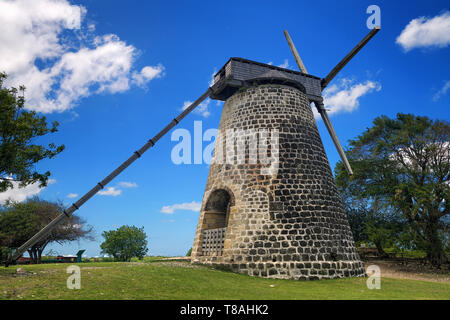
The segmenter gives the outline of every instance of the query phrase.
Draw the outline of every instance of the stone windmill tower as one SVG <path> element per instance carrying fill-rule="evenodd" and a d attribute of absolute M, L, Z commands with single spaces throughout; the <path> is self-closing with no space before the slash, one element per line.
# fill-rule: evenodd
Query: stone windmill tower
<path fill-rule="evenodd" d="M 314 103 L 330 133 L 349 173 L 351 169 L 323 106 L 321 92 L 350 59 L 375 35 L 379 28 L 373 30 L 323 79 L 308 74 L 287 32 L 285 34 L 301 72 L 289 70 L 240 58 L 231 58 L 214 77 L 216 89 L 210 97 L 225 101 L 220 122 L 215 152 L 210 169 L 193 246 L 192 262 L 228 265 L 234 271 L 251 275 L 277 278 L 314 279 L 364 275 L 365 271 L 357 253 L 351 232 L 316 124 L 310 104 Z"/>
<path fill-rule="evenodd" d="M 71 215 L 154 145 L 207 97 L 225 101 L 213 159 L 210 169 L 192 252 L 192 262 L 226 265 L 238 272 L 268 277 L 303 279 L 329 278 L 364 275 L 364 270 L 355 249 L 350 228 L 344 212 L 310 106 L 311 101 L 315 104 L 336 146 L 347 171 L 351 174 L 351 169 L 324 108 L 321 92 L 335 76 L 380 29 L 376 27 L 323 79 L 308 74 L 287 32 L 285 34 L 301 72 L 285 69 L 240 58 L 231 58 L 214 77 L 215 83 L 194 102 L 106 177 L 97 183 L 85 194 L 10 255 L 5 264 L 15 261 L 29 248 L 46 237 L 54 228 Z"/>

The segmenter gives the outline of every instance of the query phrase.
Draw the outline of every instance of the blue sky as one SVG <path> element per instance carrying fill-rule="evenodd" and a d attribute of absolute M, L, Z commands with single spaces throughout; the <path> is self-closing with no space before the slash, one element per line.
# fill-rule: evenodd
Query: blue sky
<path fill-rule="evenodd" d="M 0 199 L 10 196 L 19 201 L 36 194 L 47 200 L 62 200 L 69 205 L 86 192 L 161 129 L 179 113 L 186 101 L 193 101 L 206 90 L 215 71 L 219 70 L 230 57 L 241 57 L 298 70 L 283 34 L 284 29 L 288 30 L 309 73 L 323 78 L 368 32 L 366 8 L 374 3 L 381 8 L 381 31 L 334 79 L 325 95 L 332 122 L 343 145 L 370 126 L 374 118 L 383 114 L 392 117 L 399 112 L 450 120 L 450 18 L 448 1 L 228 1 L 116 1 L 108 0 L 76 1 L 24 0 L 12 1 L 0 0 L 0 41 L 9 45 L 0 49 L 0 69 L 9 72 L 11 85 L 26 84 L 28 107 L 45 114 L 49 121 L 60 121 L 59 132 L 39 140 L 42 144 L 52 142 L 66 145 L 66 150 L 54 159 L 42 161 L 36 168 L 51 171 L 52 184 L 41 190 L 34 186 L 24 190 L 11 190 Z M 192 244 L 199 214 L 196 210 L 202 199 L 209 168 L 207 164 L 176 165 L 171 162 L 171 150 L 176 144 L 169 134 L 108 186 L 113 188 L 109 195 L 97 195 L 76 212 L 95 228 L 98 241 L 49 246 L 60 254 L 73 254 L 79 249 L 85 249 L 88 256 L 100 255 L 101 232 L 126 224 L 143 226 L 148 236 L 150 255 L 184 255 Z M 218 127 L 222 105 L 210 100 L 201 110 L 188 116 L 177 126 L 193 133 L 194 121 L 201 121 L 204 130 Z M 338 160 L 338 155 L 322 122 L 318 119 L 318 125 L 332 169 Z"/>

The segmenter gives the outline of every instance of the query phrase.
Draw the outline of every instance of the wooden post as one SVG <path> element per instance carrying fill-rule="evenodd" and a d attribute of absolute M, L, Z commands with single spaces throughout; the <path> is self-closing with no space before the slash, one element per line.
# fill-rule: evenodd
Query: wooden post
<path fill-rule="evenodd" d="M 294 56 L 296 62 L 300 71 L 305 74 L 309 74 L 308 73 L 297 51 L 289 34 L 287 30 L 284 30 L 284 34 L 292 52 Z"/>
<path fill-rule="evenodd" d="M 354 56 L 365 46 L 368 42 L 380 29 L 380 27 L 375 27 L 342 59 L 322 81 L 321 85 L 323 90 L 331 81 Z"/>

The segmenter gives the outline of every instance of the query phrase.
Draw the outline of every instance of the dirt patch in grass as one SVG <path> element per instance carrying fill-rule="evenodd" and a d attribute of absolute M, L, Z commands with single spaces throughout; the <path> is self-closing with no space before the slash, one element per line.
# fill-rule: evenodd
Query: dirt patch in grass
<path fill-rule="evenodd" d="M 422 260 L 416 259 L 387 258 L 383 259 L 379 258 L 373 258 L 367 259 L 364 261 L 366 269 L 370 265 L 376 265 L 380 267 L 382 277 L 401 279 L 408 279 L 444 283 L 450 284 L 450 272 L 447 265 L 443 265 L 440 269 L 432 268 L 428 265 L 424 264 Z"/>

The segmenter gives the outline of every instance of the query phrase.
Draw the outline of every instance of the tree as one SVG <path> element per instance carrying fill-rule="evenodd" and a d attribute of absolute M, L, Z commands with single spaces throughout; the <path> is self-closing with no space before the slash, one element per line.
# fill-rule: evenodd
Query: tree
<path fill-rule="evenodd" d="M 20 187 L 40 181 L 40 187 L 45 187 L 50 175 L 49 171 L 43 173 L 36 171 L 35 164 L 44 159 L 53 157 L 64 150 L 64 145 L 57 146 L 52 142 L 46 147 L 42 145 L 31 143 L 35 138 L 43 136 L 47 134 L 56 132 L 59 124 L 55 121 L 49 126 L 44 116 L 38 116 L 36 112 L 24 110 L 25 100 L 24 95 L 25 87 L 21 86 L 19 89 L 13 88 L 5 88 L 3 85 L 8 76 L 4 73 L 0 73 L 0 192 L 3 192 L 12 187 L 14 181 L 18 182 Z"/>
<path fill-rule="evenodd" d="M 344 189 L 341 184 L 338 189 L 339 194 L 340 193 L 353 235 L 354 239 L 356 243 L 363 242 L 367 242 L 372 244 L 376 247 L 379 256 L 385 257 L 387 254 L 384 250 L 384 248 L 395 246 L 398 247 L 404 246 L 403 242 L 398 239 L 403 239 L 402 234 L 407 231 L 405 224 L 405 220 L 397 213 L 393 207 L 377 198 L 373 199 L 368 199 L 356 194 L 352 194 L 348 187 Z"/>
<path fill-rule="evenodd" d="M 143 228 L 138 228 L 134 226 L 129 226 L 125 225 L 115 230 L 105 231 L 101 234 L 106 240 L 101 244 L 102 254 L 107 254 L 114 257 L 115 261 L 130 261 L 132 257 L 138 257 L 140 260 L 144 257 L 148 250 L 147 245 L 146 235 Z"/>
<path fill-rule="evenodd" d="M 350 141 L 348 156 L 354 172 L 353 176 L 349 177 L 341 162 L 336 165 L 336 179 L 339 188 L 347 188 L 354 195 L 372 202 L 376 199 L 381 199 L 404 219 L 413 233 L 416 243 L 426 250 L 428 259 L 434 266 L 438 266 L 447 261 L 443 240 L 448 233 L 448 219 L 450 211 L 450 186 L 449 182 L 450 170 L 450 124 L 446 121 L 434 120 L 424 117 L 398 113 L 394 120 L 384 116 L 376 118 L 373 123 L 373 127 L 369 128 L 354 140 Z"/>
<path fill-rule="evenodd" d="M 350 227 L 352 231 L 354 241 L 358 244 L 362 242 L 368 241 L 367 235 L 365 231 L 366 223 L 368 218 L 368 214 L 367 201 L 364 199 L 356 197 L 347 189 L 338 187 L 338 191 L 341 197 Z"/>
<path fill-rule="evenodd" d="M 370 206 L 370 210 L 368 212 L 365 224 L 365 233 L 369 242 L 373 243 L 377 249 L 379 255 L 383 257 L 389 256 L 383 249 L 390 247 L 401 247 L 404 243 L 401 241 L 403 233 L 407 231 L 405 220 L 395 210 L 395 209 L 388 205 L 381 205 L 375 202 Z"/>
<path fill-rule="evenodd" d="M 64 210 L 64 205 L 59 202 L 49 202 L 35 197 L 25 202 L 19 203 L 9 203 L 0 210 L 0 246 L 11 249 L 19 247 L 39 231 Z M 32 263 L 40 263 L 41 259 L 42 253 L 47 245 L 54 242 L 61 244 L 72 241 L 82 239 L 94 240 L 93 234 L 91 226 L 87 226 L 85 220 L 77 216 L 73 215 L 58 226 L 45 238 L 41 240 L 28 250 Z"/>

